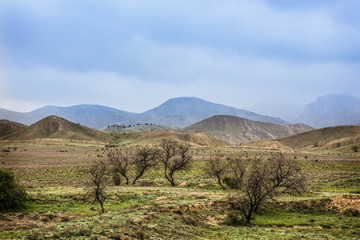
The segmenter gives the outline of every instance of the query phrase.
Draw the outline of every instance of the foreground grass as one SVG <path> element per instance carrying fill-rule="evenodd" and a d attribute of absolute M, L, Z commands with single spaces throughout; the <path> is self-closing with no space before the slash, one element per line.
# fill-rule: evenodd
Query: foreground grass
<path fill-rule="evenodd" d="M 232 221 L 230 216 L 233 211 L 226 204 L 226 193 L 218 190 L 209 190 L 182 188 L 158 187 L 137 187 L 111 187 L 108 191 L 108 199 L 105 205 L 106 213 L 99 216 L 99 206 L 89 198 L 84 189 L 68 187 L 60 188 L 42 188 L 31 193 L 33 201 L 25 211 L 2 214 L 1 223 L 0 239 L 66 239 L 70 238 L 79 239 L 358 239 L 360 232 L 360 217 L 352 215 L 319 211 L 315 208 L 302 209 L 288 202 L 297 202 L 297 197 L 291 197 L 280 205 L 270 204 L 261 210 L 256 216 L 251 225 L 247 225 L 240 221 Z"/>
<path fill-rule="evenodd" d="M 207 177 L 202 170 L 210 154 L 221 151 L 233 153 L 240 150 L 236 148 L 228 148 L 210 149 L 205 147 L 191 150 L 195 161 L 192 170 L 176 174 L 176 183 L 182 183 L 182 187 L 170 187 L 168 182 L 163 178 L 161 168 L 150 171 L 134 186 L 115 187 L 109 182 L 107 193 L 108 198 L 105 204 L 106 213 L 100 216 L 99 207 L 86 192 L 87 167 L 94 161 L 105 158 L 108 149 L 102 145 L 91 144 L 65 143 L 42 144 L 21 143 L 1 146 L 3 148 L 11 147 L 11 152 L 0 156 L 4 167 L 13 169 L 20 182 L 26 186 L 32 198 L 26 210 L 8 213 L 0 215 L 0 239 L 211 239 L 359 239 L 360 217 L 353 211 L 344 212 L 340 205 L 337 210 L 333 207 L 328 209 L 322 208 L 335 197 L 350 196 L 359 196 L 360 160 L 306 153 L 294 153 L 308 179 L 309 192 L 300 196 L 284 195 L 279 199 L 280 203 L 270 203 L 258 212 L 251 225 L 246 225 L 237 219 L 231 218 L 233 211 L 226 205 L 227 192 L 222 191 L 214 179 Z M 260 155 L 269 153 L 253 150 L 249 154 Z"/>

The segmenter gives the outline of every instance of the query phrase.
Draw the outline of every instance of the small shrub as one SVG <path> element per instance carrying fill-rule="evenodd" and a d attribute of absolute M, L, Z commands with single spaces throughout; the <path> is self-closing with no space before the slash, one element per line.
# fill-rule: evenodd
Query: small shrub
<path fill-rule="evenodd" d="M 360 214 L 359 210 L 358 210 L 354 208 L 348 208 L 344 213 L 344 214 L 349 216 L 353 216 L 355 217 L 360 215 Z"/>
<path fill-rule="evenodd" d="M 355 145 L 351 147 L 354 152 L 358 152 L 359 148 L 359 147 Z"/>
<path fill-rule="evenodd" d="M 226 216 L 228 217 L 224 220 L 224 224 L 231 226 L 240 226 L 245 224 L 245 222 L 243 221 L 241 217 L 239 217 L 239 213 L 231 212 Z"/>
<path fill-rule="evenodd" d="M 121 183 L 121 179 L 119 175 L 119 173 L 118 175 L 115 171 L 112 175 L 112 179 L 115 186 L 119 186 Z"/>
<path fill-rule="evenodd" d="M 234 178 L 229 176 L 225 176 L 222 181 L 229 187 L 232 189 L 236 188 L 236 182 Z"/>
<path fill-rule="evenodd" d="M 25 204 L 28 199 L 28 195 L 24 187 L 20 185 L 16 182 L 14 174 L 8 170 L 0 169 L 0 211 L 4 211 L 13 210 L 19 209 L 25 207 Z"/>
<path fill-rule="evenodd" d="M 154 184 L 154 182 L 152 181 L 146 180 L 144 180 L 140 182 L 140 185 L 143 186 L 153 186 Z"/>
<path fill-rule="evenodd" d="M 60 220 L 62 222 L 69 222 L 70 220 L 71 219 L 67 216 L 62 216 Z"/>

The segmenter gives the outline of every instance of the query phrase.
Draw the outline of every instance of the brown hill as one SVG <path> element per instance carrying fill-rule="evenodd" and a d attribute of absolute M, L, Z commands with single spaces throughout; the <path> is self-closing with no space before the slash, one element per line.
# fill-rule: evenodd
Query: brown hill
<path fill-rule="evenodd" d="M 103 132 L 83 126 L 76 124 L 59 117 L 55 116 L 50 116 L 45 118 L 30 126 L 15 132 L 2 138 L 2 139 L 13 140 L 28 140 L 42 138 L 57 138 L 61 139 L 82 140 L 109 142 L 112 140 L 110 136 Z"/>
<path fill-rule="evenodd" d="M 223 147 L 229 144 L 220 140 L 208 134 L 203 132 L 195 133 L 180 133 L 167 130 L 161 130 L 159 131 L 142 132 L 122 134 L 118 133 L 111 133 L 111 135 L 115 137 L 120 144 L 159 144 L 162 139 L 172 139 L 177 140 L 183 142 L 187 142 L 195 146 Z"/>
<path fill-rule="evenodd" d="M 271 140 L 296 134 L 302 132 L 311 130 L 313 128 L 304 124 L 297 124 L 285 126 L 272 123 L 253 121 L 239 117 L 223 115 L 217 115 L 194 124 L 190 126 L 183 129 L 184 132 L 206 132 L 219 139 L 227 142 L 234 145 L 247 143 L 249 142 L 265 140 Z"/>
<path fill-rule="evenodd" d="M 331 149 L 335 149 L 337 151 L 346 151 L 344 152 L 352 151 L 351 147 L 356 145 L 360 148 L 360 126 L 354 126 L 350 125 L 348 126 L 344 126 L 328 127 L 314 130 L 302 133 L 292 136 L 277 140 L 281 143 L 294 149 L 319 150 Z"/>
<path fill-rule="evenodd" d="M 6 120 L 0 120 L 0 138 L 16 132 L 26 127 L 27 126 L 19 123 L 18 123 Z"/>

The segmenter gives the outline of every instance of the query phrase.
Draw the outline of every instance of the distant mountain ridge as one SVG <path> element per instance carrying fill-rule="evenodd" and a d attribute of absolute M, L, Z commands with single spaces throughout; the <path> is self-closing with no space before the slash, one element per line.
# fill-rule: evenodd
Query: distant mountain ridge
<path fill-rule="evenodd" d="M 360 123 L 360 98 L 347 94 L 333 94 L 320 97 L 314 102 L 310 104 L 308 104 L 298 118 L 303 122 L 310 125 L 318 128 L 322 127 L 342 125 L 354 125 Z"/>
<path fill-rule="evenodd" d="M 139 123 L 149 123 L 166 126 L 185 127 L 212 116 L 217 115 L 230 115 L 237 116 L 257 121 L 271 122 L 285 125 L 289 123 L 281 119 L 258 114 L 224 105 L 213 103 L 198 98 L 188 97 L 170 99 L 161 105 L 155 108 L 142 113 L 134 113 L 120 110 L 113 108 L 97 105 L 79 105 L 67 107 L 46 106 L 27 113 L 22 113 L 11 111 L 4 109 L 0 109 L 0 118 L 2 118 L 28 125 L 35 123 L 41 119 L 51 115 L 55 115 L 76 123 L 97 129 L 102 129 L 117 122 L 127 125 L 133 125 Z"/>
<path fill-rule="evenodd" d="M 201 121 L 185 128 L 181 131 L 186 132 L 206 132 L 216 137 L 221 140 L 229 143 L 235 145 L 264 140 L 271 140 L 288 136 L 307 131 L 312 130 L 313 128 L 304 124 L 295 124 L 286 126 L 277 124 L 257 121 L 253 121 L 243 118 L 233 116 L 221 115 L 217 115 Z"/>

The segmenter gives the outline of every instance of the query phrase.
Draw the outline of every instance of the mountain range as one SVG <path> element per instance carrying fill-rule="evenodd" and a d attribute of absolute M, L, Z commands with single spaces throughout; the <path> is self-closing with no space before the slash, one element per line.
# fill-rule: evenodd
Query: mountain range
<path fill-rule="evenodd" d="M 267 122 L 284 125 L 289 125 L 289 122 L 294 123 L 303 123 L 318 128 L 330 126 L 345 125 L 354 125 L 360 123 L 360 98 L 347 94 L 333 94 L 320 97 L 314 102 L 304 106 L 289 103 L 275 104 L 268 103 L 255 105 L 244 110 L 224 105 L 209 102 L 198 98 L 190 97 L 183 97 L 170 99 L 159 106 L 142 113 L 134 113 L 104 106 L 96 105 L 79 105 L 67 107 L 48 106 L 37 109 L 33 111 L 24 113 L 16 112 L 4 109 L 0 109 L 0 119 L 4 119 L 30 125 L 50 115 L 55 115 L 86 126 L 97 129 L 103 129 L 115 123 L 119 123 L 125 125 L 133 125 L 146 123 L 150 124 L 182 128 L 216 115 L 227 115 L 240 117 L 255 121 Z M 248 110 L 249 109 L 262 114 L 258 114 Z"/>
<path fill-rule="evenodd" d="M 179 127 L 185 127 L 215 115 L 231 115 L 245 118 L 256 121 L 270 122 L 285 125 L 289 123 L 279 118 L 266 116 L 224 105 L 209 102 L 198 98 L 188 97 L 170 99 L 156 108 L 147 111 L 142 113 L 133 113 L 99 105 L 79 105 L 67 107 L 46 106 L 27 113 L 22 113 L 11 111 L 4 109 L 0 109 L 0 119 L 6 119 L 28 125 L 32 124 L 50 115 L 55 115 L 76 123 L 97 129 L 103 129 L 117 122 L 126 125 L 134 125 L 138 123 L 149 123 L 159 125 Z"/>

